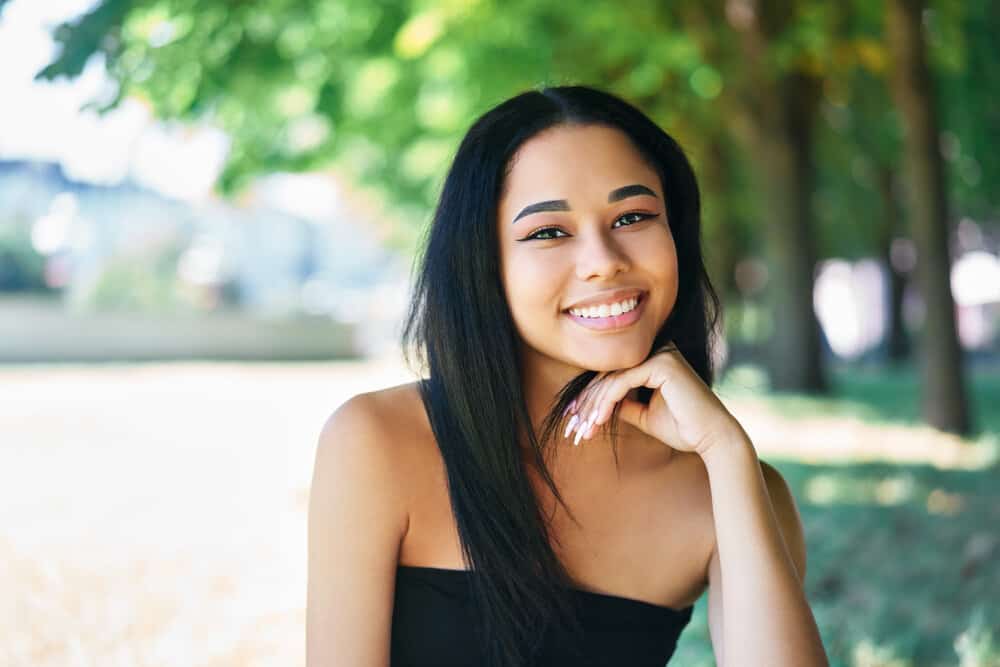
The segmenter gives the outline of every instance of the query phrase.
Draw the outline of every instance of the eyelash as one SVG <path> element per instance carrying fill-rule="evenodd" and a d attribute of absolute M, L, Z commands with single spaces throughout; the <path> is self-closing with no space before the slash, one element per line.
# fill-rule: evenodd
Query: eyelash
<path fill-rule="evenodd" d="M 615 222 L 631 216 L 637 216 L 640 218 L 624 226 L 631 226 L 648 219 L 658 217 L 658 214 L 654 214 L 635 212 L 629 212 L 622 215 L 615 219 Z M 532 240 L 554 240 L 561 237 L 540 238 L 538 235 L 544 232 L 553 231 L 563 231 L 557 227 L 545 227 L 538 230 L 521 240 L 523 241 Z"/>

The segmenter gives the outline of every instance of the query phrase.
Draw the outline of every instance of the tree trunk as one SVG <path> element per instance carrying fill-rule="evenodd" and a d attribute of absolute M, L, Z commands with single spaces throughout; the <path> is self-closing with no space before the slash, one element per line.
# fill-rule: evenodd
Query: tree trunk
<path fill-rule="evenodd" d="M 922 412 L 927 423 L 941 430 L 963 434 L 971 430 L 961 348 L 957 337 L 954 302 L 950 282 L 949 230 L 942 158 L 938 141 L 939 136 L 933 87 L 925 57 L 925 47 L 921 21 L 923 4 L 922 0 L 888 0 L 886 13 L 887 33 L 893 62 L 890 83 L 895 103 L 902 117 L 905 129 L 904 158 L 910 225 L 917 250 L 916 280 L 926 306 L 925 324 L 920 340 L 922 395 Z"/>
<path fill-rule="evenodd" d="M 793 73 L 784 76 L 775 90 L 770 107 L 775 114 L 752 113 L 748 129 L 751 160 L 756 163 L 753 173 L 761 192 L 762 218 L 769 273 L 765 295 L 775 320 L 768 351 L 771 386 L 774 390 L 822 393 L 829 390 L 823 363 L 820 328 L 813 304 L 814 272 L 817 254 L 812 222 L 811 202 L 814 180 L 812 133 L 818 95 L 818 82 L 804 75 Z"/>
<path fill-rule="evenodd" d="M 829 388 L 824 368 L 820 326 L 813 305 L 814 273 L 817 255 L 811 204 L 814 182 L 813 133 L 822 87 L 822 79 L 797 69 L 778 71 L 769 55 L 773 42 L 783 31 L 791 14 L 788 3 L 777 0 L 755 0 L 741 18 L 729 18 L 741 41 L 741 50 L 745 58 L 745 83 L 734 108 L 734 127 L 748 146 L 753 173 L 761 193 L 762 215 L 769 273 L 765 296 L 775 322 L 768 352 L 771 386 L 774 390 L 825 393 Z"/>
<path fill-rule="evenodd" d="M 725 302 L 739 297 L 734 277 L 734 269 L 741 251 L 739 239 L 734 233 L 734 226 L 727 206 L 726 194 L 732 188 L 728 159 L 721 137 L 710 137 L 702 156 L 700 183 L 703 194 L 703 242 L 706 266 L 714 287 Z"/>
<path fill-rule="evenodd" d="M 892 258 L 892 244 L 895 239 L 902 236 L 901 219 L 897 194 L 897 180 L 892 169 L 886 165 L 878 165 L 877 177 L 879 192 L 882 203 L 882 220 L 877 241 L 880 254 L 887 271 L 888 283 L 888 318 L 885 339 L 887 360 L 890 365 L 899 365 L 909 360 L 911 353 L 910 341 L 905 328 L 903 314 L 903 299 L 906 283 L 905 277 Z"/>

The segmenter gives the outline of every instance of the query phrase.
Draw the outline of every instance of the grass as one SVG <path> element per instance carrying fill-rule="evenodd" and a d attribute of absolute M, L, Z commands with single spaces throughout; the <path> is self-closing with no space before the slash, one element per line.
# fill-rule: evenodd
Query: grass
<path fill-rule="evenodd" d="M 0 664 L 12 666 L 171 665 L 223 667 L 303 664 L 306 505 L 316 435 L 327 414 L 349 395 L 411 379 L 395 364 L 182 364 L 0 367 L 0 434 L 0 591 Z M 722 380 L 716 390 L 752 436 L 760 454 L 783 473 L 794 491 L 805 525 L 810 560 L 805 586 L 834 667 L 998 667 L 1000 660 L 1000 472 L 996 465 L 1000 377 L 974 373 L 971 382 L 982 431 L 975 439 L 954 438 L 922 427 L 915 421 L 917 393 L 912 373 L 835 372 L 836 398 L 767 395 L 755 370 L 742 368 Z M 712 666 L 704 595 L 671 663 L 689 667 Z"/>
<path fill-rule="evenodd" d="M 796 497 L 805 528 L 808 551 L 806 589 L 833 667 L 1000 667 L 1000 468 L 996 463 L 996 443 L 1000 428 L 1000 374 L 978 370 L 971 375 L 972 399 L 980 429 L 977 438 L 963 442 L 942 434 L 928 435 L 917 419 L 919 396 L 912 369 L 883 374 L 843 369 L 833 375 L 836 398 L 772 394 L 761 400 L 752 399 L 763 389 L 760 374 L 745 367 L 721 382 L 718 389 L 737 405 L 742 400 L 765 406 L 786 420 L 793 438 L 829 441 L 823 432 L 794 426 L 813 423 L 816 419 L 857 420 L 866 425 L 856 431 L 866 447 L 840 448 L 834 438 L 825 464 L 796 461 L 783 450 L 780 456 L 768 456 L 767 442 L 757 443 L 762 455 L 782 472 Z M 844 454 L 844 450 L 888 454 L 880 434 L 909 423 L 916 450 L 963 450 L 950 458 L 967 469 L 956 469 L 923 463 L 867 462 Z M 706 598 L 702 597 L 676 656 L 677 664 L 694 667 L 714 665 L 708 643 Z"/>
<path fill-rule="evenodd" d="M 768 393 L 768 400 L 773 409 L 790 418 L 821 415 L 828 416 L 854 417 L 869 422 L 891 422 L 921 426 L 919 385 L 920 381 L 916 369 L 909 365 L 896 368 L 865 367 L 844 365 L 830 369 L 831 396 L 819 397 L 793 393 Z M 971 369 L 966 378 L 971 406 L 977 432 L 972 437 L 1000 433 L 1000 367 L 993 368 L 982 366 Z M 758 367 L 742 366 L 733 369 L 724 376 L 718 386 L 719 390 L 728 391 L 736 397 L 768 390 L 766 379 Z"/>

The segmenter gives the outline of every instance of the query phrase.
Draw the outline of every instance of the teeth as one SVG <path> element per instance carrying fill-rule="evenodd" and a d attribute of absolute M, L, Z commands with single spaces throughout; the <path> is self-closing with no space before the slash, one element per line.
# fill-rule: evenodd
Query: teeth
<path fill-rule="evenodd" d="M 592 306 L 588 308 L 571 308 L 569 312 L 575 316 L 589 318 L 598 318 L 612 316 L 617 316 L 630 311 L 634 309 L 638 302 L 638 297 L 611 304 L 603 304 L 599 306 Z"/>

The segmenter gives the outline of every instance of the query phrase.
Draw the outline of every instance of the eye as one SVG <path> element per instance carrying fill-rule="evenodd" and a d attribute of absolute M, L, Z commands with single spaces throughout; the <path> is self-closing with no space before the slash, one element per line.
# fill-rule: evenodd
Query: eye
<path fill-rule="evenodd" d="M 615 221 L 616 223 L 623 220 L 627 221 L 629 226 L 647 219 L 655 218 L 659 214 L 652 214 L 636 212 L 629 212 L 631 213 L 626 213 L 618 217 Z"/>
<path fill-rule="evenodd" d="M 555 227 L 548 227 L 537 230 L 523 240 L 532 240 L 536 239 L 541 240 L 551 240 L 559 237 L 550 235 L 546 235 L 551 232 L 558 232 L 566 236 L 565 232 Z"/>
<path fill-rule="evenodd" d="M 554 240 L 558 238 L 570 236 L 562 230 L 556 227 L 547 227 L 537 230 L 520 241 L 536 240 Z M 628 222 L 624 226 L 630 226 L 645 220 L 658 217 L 658 214 L 654 214 L 637 212 L 630 212 L 622 215 L 615 219 L 615 223 L 622 221 Z M 561 234 L 561 236 L 555 236 L 556 233 Z"/>

